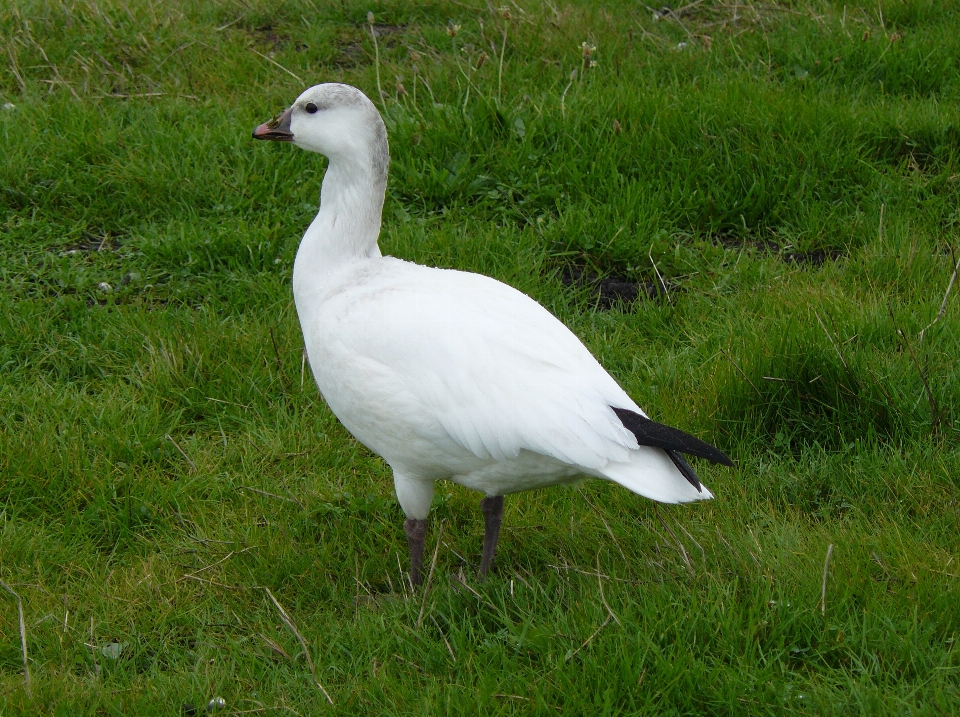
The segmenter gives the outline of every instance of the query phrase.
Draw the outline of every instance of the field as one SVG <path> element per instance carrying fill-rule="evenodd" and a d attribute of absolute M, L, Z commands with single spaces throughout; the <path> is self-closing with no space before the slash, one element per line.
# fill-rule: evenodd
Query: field
<path fill-rule="evenodd" d="M 178 4 L 164 0 L 15 0 L 0 7 L 0 695 L 2 715 L 369 714 L 949 715 L 960 706 L 960 382 L 960 3 L 953 0 L 704 0 L 661 11 L 637 2 L 554 2 L 243 0 Z M 253 142 L 251 130 L 322 80 L 355 83 L 382 108 L 393 154 L 380 246 L 387 255 L 491 275 L 532 295 L 565 322 L 652 417 L 692 432 L 732 455 L 737 468 L 697 465 L 716 501 L 664 507 L 600 481 L 508 497 L 495 575 L 477 580 L 483 526 L 478 495 L 445 483 L 438 490 L 427 540 L 430 588 L 412 591 L 405 581 L 406 545 L 389 469 L 348 435 L 319 397 L 304 358 L 289 279 L 299 239 L 316 210 L 324 160 L 290 146 Z"/>

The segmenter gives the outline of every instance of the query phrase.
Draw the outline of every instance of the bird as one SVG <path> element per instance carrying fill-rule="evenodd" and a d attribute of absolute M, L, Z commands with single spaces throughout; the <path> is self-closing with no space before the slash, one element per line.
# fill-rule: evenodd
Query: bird
<path fill-rule="evenodd" d="M 323 399 L 352 436 L 383 459 L 392 470 L 396 495 L 404 516 L 412 586 L 422 583 L 424 547 L 435 482 L 443 479 L 484 494 L 480 503 L 485 529 L 478 576 L 485 578 L 492 568 L 502 520 L 505 495 L 591 477 L 611 481 L 657 502 L 680 503 L 713 498 L 684 456 L 689 455 L 732 467 L 732 461 L 719 449 L 683 431 L 651 420 L 562 322 L 532 298 L 502 282 L 480 274 L 424 266 L 381 254 L 378 242 L 390 161 L 387 131 L 378 109 L 362 91 L 347 84 L 324 83 L 306 89 L 291 106 L 253 130 L 254 139 L 289 143 L 327 157 L 328 165 L 321 184 L 319 210 L 300 242 L 293 265 L 292 291 L 310 368 Z"/>

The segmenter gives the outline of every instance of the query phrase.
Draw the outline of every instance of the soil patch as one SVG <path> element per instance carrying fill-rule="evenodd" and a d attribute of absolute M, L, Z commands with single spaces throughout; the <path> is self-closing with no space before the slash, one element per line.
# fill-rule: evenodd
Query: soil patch
<path fill-rule="evenodd" d="M 612 309 L 618 304 L 631 304 L 641 297 L 646 300 L 659 301 L 668 297 L 668 286 L 660 280 L 648 282 L 637 282 L 622 276 L 614 275 L 600 276 L 576 265 L 567 265 L 560 273 L 561 282 L 568 287 L 587 287 L 591 289 L 599 308 L 606 310 Z"/>

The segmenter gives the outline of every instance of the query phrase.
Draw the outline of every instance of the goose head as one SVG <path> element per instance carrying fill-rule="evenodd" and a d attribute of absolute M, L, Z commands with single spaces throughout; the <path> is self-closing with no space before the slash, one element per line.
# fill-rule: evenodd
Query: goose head
<path fill-rule="evenodd" d="M 253 139 L 290 142 L 303 149 L 319 153 L 329 158 L 331 163 L 366 166 L 385 176 L 389 153 L 385 126 L 375 106 L 363 92 L 351 86 L 337 83 L 325 83 L 310 88 L 303 92 L 291 106 L 271 120 L 258 126 L 253 132 Z"/>

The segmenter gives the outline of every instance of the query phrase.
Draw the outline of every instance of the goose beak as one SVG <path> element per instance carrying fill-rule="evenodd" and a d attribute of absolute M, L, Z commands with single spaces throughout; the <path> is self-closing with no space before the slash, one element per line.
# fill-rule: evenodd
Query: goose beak
<path fill-rule="evenodd" d="M 291 128 L 292 107 L 279 114 L 271 120 L 256 127 L 252 135 L 254 139 L 288 142 L 293 142 L 293 135 Z"/>

